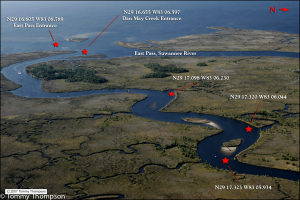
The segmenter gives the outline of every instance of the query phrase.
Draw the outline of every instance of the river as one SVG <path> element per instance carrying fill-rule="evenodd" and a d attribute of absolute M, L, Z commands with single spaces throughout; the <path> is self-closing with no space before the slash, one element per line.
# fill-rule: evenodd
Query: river
<path fill-rule="evenodd" d="M 159 110 L 169 103 L 175 97 L 169 97 L 168 92 L 170 91 L 161 91 L 134 89 L 107 89 L 75 92 L 59 93 L 49 93 L 41 89 L 42 81 L 31 76 L 25 73 L 25 67 L 32 64 L 54 60 L 64 60 L 71 55 L 69 54 L 65 54 L 61 55 L 53 56 L 13 64 L 5 68 L 1 71 L 7 78 L 23 86 L 11 92 L 22 97 L 41 98 L 59 98 L 74 97 L 98 94 L 119 93 L 132 92 L 140 94 L 145 94 L 149 97 L 137 103 L 132 108 L 132 114 L 137 116 L 160 121 L 187 124 L 192 124 L 181 120 L 181 118 L 190 117 L 195 117 L 207 119 L 220 128 L 224 130 L 222 133 L 209 137 L 200 142 L 197 147 L 197 152 L 202 161 L 207 161 L 218 168 L 227 169 L 228 164 L 223 164 L 221 159 L 225 157 L 229 159 L 229 164 L 232 170 L 241 173 L 264 175 L 289 179 L 294 181 L 299 180 L 299 173 L 297 172 L 267 168 L 241 163 L 233 159 L 240 152 L 252 145 L 259 137 L 260 129 L 253 127 L 252 132 L 246 132 L 245 129 L 248 125 L 240 121 L 228 118 L 211 115 L 192 113 L 171 113 L 159 112 Z M 299 57 L 299 53 L 269 52 L 235 52 L 235 55 L 242 56 L 260 56 L 268 54 L 271 56 L 294 57 Z M 242 144 L 232 151 L 227 151 L 221 148 L 222 143 L 237 138 L 242 138 Z M 207 56 L 207 54 L 217 56 L 232 56 L 233 52 L 198 52 L 198 56 Z M 267 129 L 272 127 L 272 125 L 262 128 L 261 130 Z"/>

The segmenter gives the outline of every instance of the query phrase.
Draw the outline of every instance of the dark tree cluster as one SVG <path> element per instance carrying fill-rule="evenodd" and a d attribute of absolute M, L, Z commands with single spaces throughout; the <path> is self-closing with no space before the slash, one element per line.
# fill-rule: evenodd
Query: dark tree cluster
<path fill-rule="evenodd" d="M 101 83 L 108 82 L 106 78 L 95 75 L 95 71 L 81 68 L 71 69 L 53 69 L 53 67 L 45 64 L 43 64 L 33 68 L 30 72 L 33 76 L 46 80 L 65 79 L 70 82 L 78 82 L 97 83 Z"/>
<path fill-rule="evenodd" d="M 161 66 L 160 64 L 156 63 L 147 63 L 149 64 L 145 64 L 144 66 L 154 71 L 155 72 L 161 72 L 178 73 L 182 73 L 190 71 L 186 69 L 185 68 L 177 67 L 174 65 Z"/>
<path fill-rule="evenodd" d="M 186 157 L 192 158 L 193 159 L 197 157 L 198 157 L 198 155 L 194 150 L 183 148 L 185 147 L 179 147 L 180 150 L 182 154 Z"/>
<path fill-rule="evenodd" d="M 297 161 L 298 161 L 298 157 L 296 155 L 292 155 L 286 154 L 287 155 L 282 155 L 282 159 L 284 160 Z"/>
<path fill-rule="evenodd" d="M 209 66 L 204 62 L 200 63 L 197 63 L 197 66 Z"/>
<path fill-rule="evenodd" d="M 194 142 L 198 143 L 200 141 L 198 139 L 194 140 L 192 138 L 184 136 L 182 136 L 181 139 L 182 140 L 185 142 Z"/>
<path fill-rule="evenodd" d="M 272 112 L 264 110 L 258 112 L 259 114 L 266 115 L 266 116 L 276 118 L 280 116 L 280 114 L 276 112 L 272 111 Z"/>
<path fill-rule="evenodd" d="M 166 73 L 160 72 L 153 72 L 155 73 L 150 73 L 142 76 L 141 78 L 145 79 L 146 78 L 162 78 L 167 77 L 172 75 Z"/>
<path fill-rule="evenodd" d="M 141 77 L 144 78 L 163 78 L 169 76 L 171 76 L 172 75 L 167 73 L 182 73 L 190 71 L 184 68 L 177 67 L 174 65 L 161 66 L 160 64 L 156 63 L 147 63 L 149 64 L 145 64 L 144 66 L 152 70 L 154 73 L 147 74 Z"/>

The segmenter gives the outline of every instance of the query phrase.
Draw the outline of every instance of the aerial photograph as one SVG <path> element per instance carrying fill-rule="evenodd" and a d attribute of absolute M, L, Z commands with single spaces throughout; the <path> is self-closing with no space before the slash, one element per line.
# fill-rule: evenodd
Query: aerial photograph
<path fill-rule="evenodd" d="M 62 199 L 87 200 L 110 199 L 300 199 L 299 104 L 299 1 L 1 1 L 1 143 L 0 148 L 1 184 L 0 199 Z"/>

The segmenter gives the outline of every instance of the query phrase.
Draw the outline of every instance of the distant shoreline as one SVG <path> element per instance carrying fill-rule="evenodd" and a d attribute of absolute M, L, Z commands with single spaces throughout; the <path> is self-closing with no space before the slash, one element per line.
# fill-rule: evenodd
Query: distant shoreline
<path fill-rule="evenodd" d="M 247 29 L 237 29 L 225 27 L 207 27 L 211 29 L 218 30 L 218 32 L 207 34 L 187 35 L 162 41 L 154 41 L 150 40 L 149 43 L 143 42 L 138 43 L 117 41 L 115 44 L 122 47 L 128 48 L 132 48 L 144 50 L 163 51 L 268 51 L 291 52 L 299 52 L 299 34 L 294 34 L 276 31 L 255 30 Z"/>

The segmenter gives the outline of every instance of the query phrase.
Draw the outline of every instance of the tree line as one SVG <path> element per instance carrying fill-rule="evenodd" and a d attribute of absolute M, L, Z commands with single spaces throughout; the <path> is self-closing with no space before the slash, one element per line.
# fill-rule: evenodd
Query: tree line
<path fill-rule="evenodd" d="M 103 83 L 109 81 L 105 78 L 100 76 L 95 75 L 96 72 L 94 70 L 90 70 L 81 68 L 69 69 L 55 69 L 51 66 L 44 64 L 35 67 L 28 73 L 30 73 L 35 77 L 40 78 L 46 80 L 65 79 L 70 82 L 77 82 L 98 83 Z"/>
<path fill-rule="evenodd" d="M 184 68 L 179 67 L 175 67 L 177 66 L 170 64 L 172 65 L 163 66 L 157 63 L 148 63 L 144 65 L 144 66 L 152 70 L 153 72 L 154 73 L 147 74 L 141 77 L 144 78 L 162 78 L 167 77 L 172 75 L 170 74 L 167 73 L 182 73 L 190 71 Z"/>

